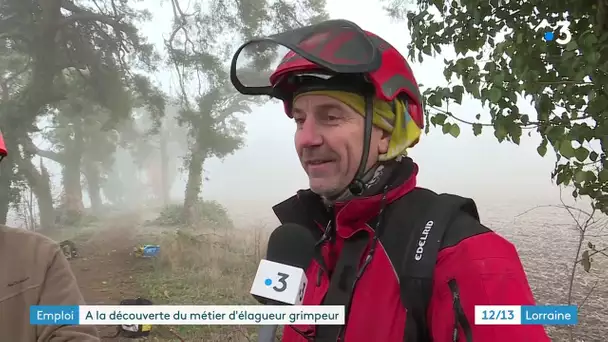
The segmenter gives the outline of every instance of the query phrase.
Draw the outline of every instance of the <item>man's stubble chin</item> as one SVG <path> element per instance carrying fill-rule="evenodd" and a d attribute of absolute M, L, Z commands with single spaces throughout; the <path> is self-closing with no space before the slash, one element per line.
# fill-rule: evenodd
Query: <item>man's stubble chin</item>
<path fill-rule="evenodd" d="M 328 198 L 332 198 L 337 196 L 341 194 L 346 186 L 341 186 L 337 180 L 325 179 L 315 179 L 309 177 L 309 186 L 312 192 L 320 196 Z"/>

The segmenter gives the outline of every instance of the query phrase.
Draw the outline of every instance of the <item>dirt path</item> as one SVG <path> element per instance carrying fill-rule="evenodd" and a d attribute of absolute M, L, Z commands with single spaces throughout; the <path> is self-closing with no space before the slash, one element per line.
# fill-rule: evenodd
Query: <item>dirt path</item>
<path fill-rule="evenodd" d="M 108 224 L 108 228 L 101 230 L 89 239 L 78 244 L 80 258 L 72 259 L 72 267 L 86 301 L 89 305 L 104 304 L 118 304 L 122 299 L 135 298 L 142 295 L 135 280 L 135 276 L 140 273 L 149 271 L 152 267 L 149 263 L 136 259 L 131 253 L 136 244 L 134 228 L 138 223 L 137 217 L 116 217 Z M 99 326 L 100 336 L 109 336 L 114 334 L 116 330 L 114 326 Z M 105 338 L 101 341 L 118 341 L 118 339 Z"/>

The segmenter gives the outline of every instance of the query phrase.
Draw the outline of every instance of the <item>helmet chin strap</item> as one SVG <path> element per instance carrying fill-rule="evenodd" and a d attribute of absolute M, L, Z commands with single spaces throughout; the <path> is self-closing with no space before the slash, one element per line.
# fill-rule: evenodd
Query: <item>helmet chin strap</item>
<path fill-rule="evenodd" d="M 354 178 L 348 186 L 348 190 L 355 196 L 360 196 L 365 188 L 364 175 L 365 177 L 367 162 L 369 155 L 372 129 L 373 125 L 373 95 L 368 93 L 365 97 L 365 109 L 366 111 L 364 119 L 364 129 L 362 157 L 356 174 L 355 174 Z"/>

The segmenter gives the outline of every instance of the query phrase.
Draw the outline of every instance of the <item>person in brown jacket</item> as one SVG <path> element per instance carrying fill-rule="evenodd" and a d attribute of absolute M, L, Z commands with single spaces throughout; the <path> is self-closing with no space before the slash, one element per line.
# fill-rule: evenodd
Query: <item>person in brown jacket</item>
<path fill-rule="evenodd" d="M 96 326 L 62 325 L 64 326 L 30 325 L 30 305 L 85 305 L 84 299 L 80 291 L 75 277 L 67 260 L 58 244 L 43 235 L 33 232 L 0 225 L 0 342 L 100 342 Z M 0 131 L 0 160 L 7 155 Z"/>

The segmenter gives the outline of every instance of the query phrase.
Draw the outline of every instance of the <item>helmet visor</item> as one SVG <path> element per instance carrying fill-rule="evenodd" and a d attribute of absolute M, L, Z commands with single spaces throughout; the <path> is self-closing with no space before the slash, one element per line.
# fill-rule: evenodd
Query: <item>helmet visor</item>
<path fill-rule="evenodd" d="M 318 24 L 295 29 L 262 38 L 252 39 L 241 46 L 236 52 L 232 60 L 230 73 L 232 83 L 239 92 L 246 95 L 277 95 L 271 84 L 270 77 L 277 68 L 287 68 L 291 65 L 299 65 L 304 59 L 317 65 L 321 68 L 334 73 L 358 74 L 367 73 L 377 70 L 381 63 L 381 54 L 367 34 L 358 26 L 350 21 L 342 20 L 330 20 Z"/>

